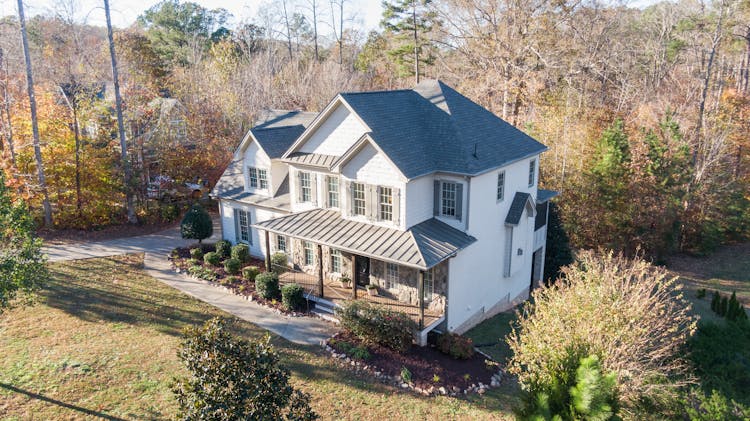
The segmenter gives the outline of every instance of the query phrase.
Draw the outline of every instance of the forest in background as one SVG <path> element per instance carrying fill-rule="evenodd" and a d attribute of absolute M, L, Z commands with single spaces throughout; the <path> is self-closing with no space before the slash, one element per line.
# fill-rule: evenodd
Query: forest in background
<path fill-rule="evenodd" d="M 130 161 L 123 165 L 111 92 L 112 74 L 106 28 L 87 25 L 74 0 L 60 0 L 52 12 L 26 20 L 35 85 L 42 159 L 55 228 L 93 228 L 126 222 L 125 192 L 135 194 L 138 220 L 147 222 L 166 217 L 162 206 L 148 206 L 147 185 L 155 162 L 159 173 L 180 181 L 217 180 L 237 144 L 263 108 L 321 110 L 338 92 L 413 87 L 416 76 L 440 79 L 550 147 L 540 164 L 542 187 L 560 191 L 559 212 L 573 247 L 641 251 L 657 259 L 676 251 L 705 253 L 726 242 L 747 241 L 750 229 L 750 0 L 734 0 L 661 2 L 640 10 L 610 1 L 386 0 L 380 29 L 365 34 L 352 17 L 356 11 L 348 0 L 289 0 L 265 3 L 254 18 L 228 27 L 229 13 L 223 9 L 209 10 L 194 3 L 166 0 L 145 11 L 131 27 L 114 31 Z M 25 67 L 18 16 L 0 19 L 0 163 L 15 194 L 27 201 L 42 221 L 42 198 L 33 146 Z M 165 131 L 154 99 L 177 98 L 185 115 L 185 127 Z M 127 186 L 122 180 L 125 165 L 135 173 Z"/>

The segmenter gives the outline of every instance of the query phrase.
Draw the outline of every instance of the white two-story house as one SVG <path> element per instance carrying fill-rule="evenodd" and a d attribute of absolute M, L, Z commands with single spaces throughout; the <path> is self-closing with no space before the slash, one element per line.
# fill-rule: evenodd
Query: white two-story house
<path fill-rule="evenodd" d="M 428 80 L 408 90 L 340 93 L 318 114 L 298 112 L 271 112 L 245 137 L 212 194 L 220 201 L 223 236 L 232 242 L 248 243 L 252 254 L 269 262 L 271 253 L 286 253 L 291 267 L 281 281 L 301 283 L 322 308 L 333 307 L 343 299 L 369 299 L 409 313 L 420 323 L 421 342 L 433 328 L 461 333 L 481 321 L 524 300 L 543 273 L 548 202 L 556 193 L 538 189 L 539 157 L 546 147 L 440 81 Z M 343 277 L 354 279 L 350 287 L 345 288 L 338 280 Z M 376 285 L 377 296 L 368 294 L 367 284 Z"/>

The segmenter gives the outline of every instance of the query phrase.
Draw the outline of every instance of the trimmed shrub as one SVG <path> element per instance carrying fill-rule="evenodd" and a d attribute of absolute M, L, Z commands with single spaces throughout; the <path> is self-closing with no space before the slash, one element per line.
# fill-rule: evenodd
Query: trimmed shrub
<path fill-rule="evenodd" d="M 235 275 L 239 273 L 241 269 L 242 262 L 240 260 L 233 258 L 231 258 L 224 261 L 224 268 L 227 273 L 233 275 Z"/>
<path fill-rule="evenodd" d="M 200 206 L 196 204 L 186 213 L 181 223 L 180 230 L 182 238 L 187 239 L 196 239 L 200 244 L 203 239 L 211 237 L 213 233 L 213 226 L 211 218 L 207 211 Z"/>
<path fill-rule="evenodd" d="M 215 272 L 209 268 L 202 266 L 195 265 L 197 266 L 192 266 L 188 268 L 188 273 L 192 276 L 208 281 L 214 281 L 218 278 Z"/>
<path fill-rule="evenodd" d="M 304 290 L 299 284 L 294 283 L 294 284 L 285 285 L 281 288 L 282 302 L 283 305 L 287 310 L 294 311 L 301 309 L 305 305 Z"/>
<path fill-rule="evenodd" d="M 455 359 L 470 359 L 474 354 L 473 341 L 469 338 L 452 333 L 446 333 L 437 338 L 437 348 L 442 352 L 450 356 Z"/>
<path fill-rule="evenodd" d="M 226 240 L 219 240 L 215 245 L 215 251 L 219 254 L 221 258 L 225 258 L 230 256 L 232 246 L 230 242 Z"/>
<path fill-rule="evenodd" d="M 244 244 L 237 244 L 231 248 L 231 257 L 238 260 L 243 263 L 249 261 L 249 249 L 248 245 Z"/>
<path fill-rule="evenodd" d="M 280 293 L 278 278 L 278 274 L 271 272 L 265 272 L 256 276 L 255 280 L 256 290 L 260 296 L 266 299 L 276 299 L 279 297 Z"/>
<path fill-rule="evenodd" d="M 256 266 L 249 266 L 242 269 L 242 277 L 246 280 L 253 282 L 254 282 L 258 274 L 260 274 L 260 269 Z"/>
<path fill-rule="evenodd" d="M 198 260 L 200 260 L 203 258 L 204 254 L 201 248 L 197 247 L 195 248 L 190 249 L 190 254 L 191 258 Z"/>
<path fill-rule="evenodd" d="M 406 352 L 412 344 L 413 334 L 417 327 L 415 322 L 405 313 L 390 310 L 382 306 L 363 301 L 352 301 L 343 305 L 337 312 L 342 327 L 350 333 L 356 336 L 366 344 L 379 344 L 399 352 Z"/>
<path fill-rule="evenodd" d="M 220 281 L 221 285 L 226 286 L 231 286 L 239 282 L 241 280 L 236 276 L 229 276 L 224 278 Z"/>
<path fill-rule="evenodd" d="M 219 266 L 221 261 L 221 258 L 219 254 L 215 252 L 210 252 L 205 254 L 203 258 L 205 263 L 209 264 L 213 266 Z"/>
<path fill-rule="evenodd" d="M 271 257 L 271 267 L 273 271 L 279 274 L 283 273 L 287 271 L 288 263 L 288 258 L 286 254 L 281 252 L 276 252 Z"/>

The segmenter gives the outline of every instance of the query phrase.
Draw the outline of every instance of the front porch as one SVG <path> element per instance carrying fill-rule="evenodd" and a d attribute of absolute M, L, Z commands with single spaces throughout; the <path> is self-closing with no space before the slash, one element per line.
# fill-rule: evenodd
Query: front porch
<path fill-rule="evenodd" d="M 339 306 L 352 299 L 359 299 L 385 306 L 390 309 L 405 313 L 411 317 L 418 325 L 427 327 L 432 325 L 443 317 L 443 312 L 428 308 L 421 311 L 419 305 L 403 302 L 382 294 L 392 295 L 379 290 L 378 295 L 370 295 L 365 287 L 356 284 L 356 298 L 353 287 L 347 288 L 342 287 L 339 281 L 329 278 L 323 280 L 323 294 L 319 292 L 320 286 L 318 277 L 301 271 L 296 271 L 292 269 L 280 275 L 279 280 L 280 284 L 287 284 L 296 283 L 302 286 L 308 294 L 310 301 L 323 302 L 328 301 L 335 306 Z"/>

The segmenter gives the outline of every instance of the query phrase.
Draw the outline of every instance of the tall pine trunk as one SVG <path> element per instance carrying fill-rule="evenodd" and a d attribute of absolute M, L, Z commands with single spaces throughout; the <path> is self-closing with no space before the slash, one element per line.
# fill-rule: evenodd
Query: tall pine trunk
<path fill-rule="evenodd" d="M 23 5 L 22 0 L 18 0 L 18 9 L 25 60 L 27 81 L 27 88 L 30 104 L 30 109 L 32 124 L 33 144 L 38 176 L 39 188 L 43 196 L 44 224 L 48 227 L 52 227 L 52 212 L 48 193 L 41 152 L 37 116 L 33 77 L 27 35 Z"/>
<path fill-rule="evenodd" d="M 116 110 L 121 151 L 121 159 L 124 172 L 124 179 L 126 198 L 127 218 L 129 223 L 137 223 L 137 218 L 135 213 L 133 191 L 131 184 L 132 176 L 132 170 L 128 158 L 122 110 L 122 99 L 120 95 L 118 72 L 113 34 L 110 15 L 109 0 L 104 0 L 104 4 L 107 26 L 108 38 L 112 69 L 116 106 Z"/>

